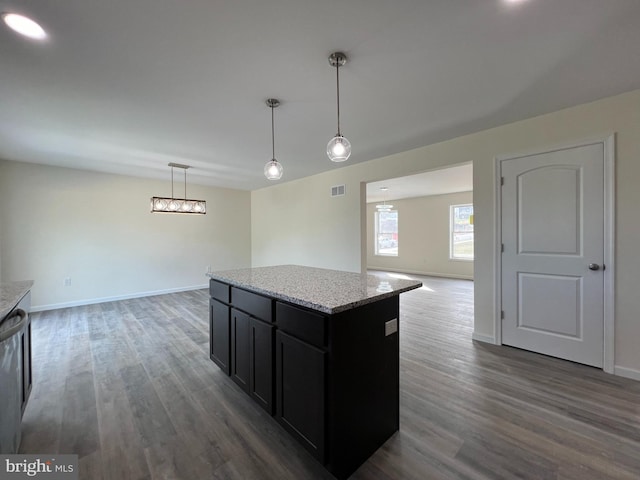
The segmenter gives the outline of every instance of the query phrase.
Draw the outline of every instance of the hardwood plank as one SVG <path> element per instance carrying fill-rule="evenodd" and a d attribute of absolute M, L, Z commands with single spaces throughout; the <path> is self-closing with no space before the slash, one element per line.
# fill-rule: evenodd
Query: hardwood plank
<path fill-rule="evenodd" d="M 59 446 L 59 453 L 68 454 L 75 453 L 81 458 L 97 451 L 99 447 L 99 439 L 97 417 L 97 407 L 93 385 L 93 375 L 91 371 L 86 371 L 72 374 L 66 379 L 62 421 Z"/>
<path fill-rule="evenodd" d="M 134 365 L 121 369 L 121 374 L 135 425 L 140 436 L 143 448 L 147 447 L 170 437 L 176 436 L 176 432 L 167 413 L 142 365 Z"/>
<path fill-rule="evenodd" d="M 123 385 L 118 387 L 117 383 L 112 385 L 114 389 L 119 389 L 119 393 L 111 396 L 109 402 L 105 402 L 98 396 L 98 402 L 99 416 L 98 420 L 102 461 L 102 472 L 104 480 L 120 480 L 124 479 L 141 480 L 152 478 L 144 455 L 143 440 L 136 427 L 132 412 Z"/>

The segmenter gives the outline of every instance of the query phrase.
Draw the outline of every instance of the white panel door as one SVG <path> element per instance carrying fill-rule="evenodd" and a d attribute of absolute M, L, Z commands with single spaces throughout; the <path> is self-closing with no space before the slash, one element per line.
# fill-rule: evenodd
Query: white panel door
<path fill-rule="evenodd" d="M 502 257 L 502 344 L 513 346 L 602 368 L 604 341 L 604 147 L 602 143 L 575 147 L 501 161 L 501 172 L 503 182 L 501 199 L 503 252 Z"/>

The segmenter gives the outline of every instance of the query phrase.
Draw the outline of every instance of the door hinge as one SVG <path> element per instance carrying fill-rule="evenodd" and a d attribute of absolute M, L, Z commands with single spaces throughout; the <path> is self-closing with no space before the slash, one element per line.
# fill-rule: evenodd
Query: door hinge
<path fill-rule="evenodd" d="M 504 184 L 504 177 L 501 177 L 500 181 L 500 185 L 503 186 Z"/>
<path fill-rule="evenodd" d="M 501 247 L 501 252 L 504 252 L 504 245 L 502 242 Z"/>
<path fill-rule="evenodd" d="M 505 317 L 504 313 L 504 310 L 501 310 L 501 317 L 500 317 L 503 321 Z"/>

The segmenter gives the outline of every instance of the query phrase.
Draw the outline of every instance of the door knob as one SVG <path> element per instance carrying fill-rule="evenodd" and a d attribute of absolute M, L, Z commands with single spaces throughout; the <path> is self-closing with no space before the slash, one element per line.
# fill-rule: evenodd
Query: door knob
<path fill-rule="evenodd" d="M 589 269 L 595 271 L 596 271 L 600 269 L 600 265 L 595 263 L 590 263 L 588 266 Z"/>

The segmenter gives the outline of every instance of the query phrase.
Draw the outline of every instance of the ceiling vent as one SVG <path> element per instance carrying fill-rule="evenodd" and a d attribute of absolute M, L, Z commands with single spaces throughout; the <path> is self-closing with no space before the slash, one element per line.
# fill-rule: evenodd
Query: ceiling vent
<path fill-rule="evenodd" d="M 344 196 L 345 194 L 345 186 L 344 184 L 342 185 L 332 186 L 331 189 L 331 196 L 333 197 L 340 196 Z"/>

